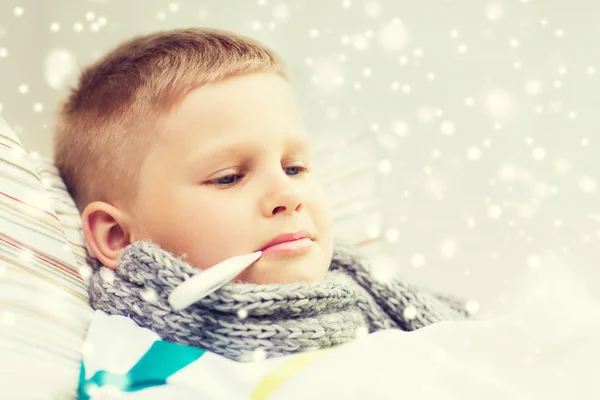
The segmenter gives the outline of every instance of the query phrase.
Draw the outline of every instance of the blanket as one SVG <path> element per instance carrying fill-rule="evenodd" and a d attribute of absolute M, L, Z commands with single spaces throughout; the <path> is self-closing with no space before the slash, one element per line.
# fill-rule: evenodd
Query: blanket
<path fill-rule="evenodd" d="M 258 351 L 253 362 L 240 363 L 202 349 L 163 341 L 154 333 L 121 316 L 110 316 L 97 310 L 87 335 L 83 355 L 79 391 L 81 399 L 160 399 L 167 398 L 190 399 L 328 399 L 337 398 L 360 399 L 368 398 L 387 399 L 409 398 L 424 399 L 591 399 L 600 399 L 600 369 L 597 364 L 600 354 L 600 308 L 598 302 L 582 289 L 576 276 L 552 254 L 544 256 L 537 270 L 531 272 L 515 309 L 504 316 L 484 321 L 462 320 L 438 322 L 415 331 L 382 330 L 333 348 L 267 359 Z"/>

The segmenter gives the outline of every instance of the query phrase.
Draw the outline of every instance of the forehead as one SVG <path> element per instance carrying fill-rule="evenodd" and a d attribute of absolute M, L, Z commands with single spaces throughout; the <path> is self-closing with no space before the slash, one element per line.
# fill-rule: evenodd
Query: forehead
<path fill-rule="evenodd" d="M 289 148 L 295 146 L 306 150 L 309 146 L 308 139 L 304 131 L 301 115 L 291 88 L 285 80 L 276 74 L 259 73 L 231 78 L 218 83 L 205 86 L 192 91 L 173 111 L 163 122 L 163 133 L 161 139 L 163 152 L 177 155 L 173 162 L 187 161 L 201 153 L 221 152 L 230 149 L 234 151 L 241 146 L 248 148 L 280 145 Z"/>
<path fill-rule="evenodd" d="M 216 131 L 221 134 L 236 132 L 249 132 L 270 130 L 279 131 L 284 131 L 301 124 L 301 116 L 291 88 L 285 80 L 276 74 L 262 73 L 253 74 L 230 78 L 220 82 L 199 88 L 191 92 L 173 112 L 167 120 L 168 130 L 178 133 L 192 129 L 211 138 Z"/>

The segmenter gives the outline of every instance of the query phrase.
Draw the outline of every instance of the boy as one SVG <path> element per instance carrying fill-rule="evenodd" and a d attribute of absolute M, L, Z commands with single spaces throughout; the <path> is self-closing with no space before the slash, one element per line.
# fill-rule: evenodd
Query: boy
<path fill-rule="evenodd" d="M 55 162 L 82 215 L 85 238 L 92 252 L 103 265 L 90 279 L 91 306 L 108 314 L 126 316 L 168 341 L 199 347 L 235 360 L 248 361 L 248 355 L 260 350 L 270 357 L 335 346 L 357 338 L 361 333 L 390 328 L 411 330 L 445 319 L 463 318 L 466 314 L 459 303 L 417 290 L 401 282 L 379 282 L 372 277 L 368 264 L 349 249 L 333 243 L 330 209 L 323 191 L 311 174 L 310 145 L 281 61 L 273 52 L 253 40 L 230 33 L 205 29 L 181 29 L 137 37 L 125 42 L 83 72 L 79 82 L 61 109 L 55 136 Z M 249 253 L 265 249 L 262 257 L 237 277 L 237 283 L 230 284 L 181 312 L 171 309 L 165 299 L 174 288 L 196 273 L 232 256 Z M 269 246 L 284 241 L 287 246 Z"/>

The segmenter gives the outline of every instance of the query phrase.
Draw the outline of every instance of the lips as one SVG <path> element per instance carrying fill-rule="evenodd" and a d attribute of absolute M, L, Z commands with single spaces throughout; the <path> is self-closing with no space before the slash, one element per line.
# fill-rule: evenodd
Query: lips
<path fill-rule="evenodd" d="M 269 248 L 278 244 L 295 241 L 307 238 L 310 239 L 310 235 L 304 231 L 300 231 L 293 233 L 285 233 L 278 236 L 272 239 L 262 246 L 259 250 L 263 251 Z"/>

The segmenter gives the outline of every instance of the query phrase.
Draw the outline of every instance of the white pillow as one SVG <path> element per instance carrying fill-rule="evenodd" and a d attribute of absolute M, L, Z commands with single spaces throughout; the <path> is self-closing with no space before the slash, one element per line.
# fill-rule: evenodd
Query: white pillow
<path fill-rule="evenodd" d="M 85 263 L 85 251 L 82 245 L 80 224 L 69 212 L 64 213 L 64 201 L 68 201 L 53 180 L 47 190 L 42 183 L 52 181 L 41 177 L 52 173 L 43 169 L 40 176 L 36 164 L 4 120 L 0 119 L 0 374 L 2 378 L 1 397 L 10 399 L 25 398 L 75 398 L 83 342 L 92 314 L 80 269 Z"/>

